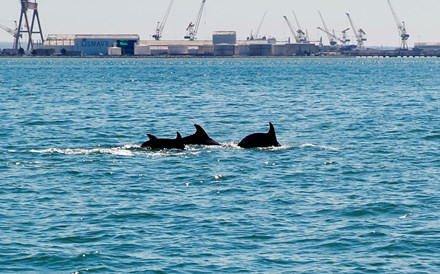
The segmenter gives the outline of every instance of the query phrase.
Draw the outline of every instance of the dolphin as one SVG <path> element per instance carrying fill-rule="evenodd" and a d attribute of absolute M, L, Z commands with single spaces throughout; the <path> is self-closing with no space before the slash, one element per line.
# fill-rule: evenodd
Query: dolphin
<path fill-rule="evenodd" d="M 151 134 L 147 134 L 150 140 L 143 143 L 141 147 L 143 148 L 160 149 L 179 149 L 184 150 L 185 146 L 182 140 L 182 138 L 179 132 L 177 132 L 177 136 L 176 139 L 160 139 L 155 136 Z"/>
<path fill-rule="evenodd" d="M 268 133 L 255 133 L 248 136 L 243 139 L 238 145 L 239 146 L 243 148 L 249 148 L 270 147 L 277 147 L 281 146 L 278 142 L 276 136 L 275 130 L 273 124 L 269 122 L 270 128 L 270 129 Z"/>
<path fill-rule="evenodd" d="M 199 145 L 216 146 L 220 145 L 219 143 L 210 138 L 206 132 L 200 125 L 196 124 L 195 123 L 196 132 L 192 135 L 182 138 L 183 143 L 186 145 Z"/>

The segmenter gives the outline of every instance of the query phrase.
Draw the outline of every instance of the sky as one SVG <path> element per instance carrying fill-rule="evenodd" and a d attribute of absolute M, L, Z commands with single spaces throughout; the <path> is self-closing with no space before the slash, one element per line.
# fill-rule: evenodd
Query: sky
<path fill-rule="evenodd" d="M 199 40 L 211 39 L 213 31 L 236 31 L 238 39 L 246 39 L 252 31 L 256 31 L 265 12 L 268 11 L 259 34 L 283 41 L 292 36 L 283 16 L 288 16 L 294 23 L 292 8 L 296 13 L 303 29 L 307 29 L 311 40 L 317 40 L 322 37 L 327 41 L 325 34 L 316 29 L 322 25 L 318 12 L 320 10 L 329 28 L 338 33 L 351 26 L 345 13 L 349 12 L 357 28 L 363 28 L 367 34 L 367 46 L 399 46 L 399 37 L 395 21 L 386 0 L 207 0 L 198 35 Z M 77 0 L 73 1 L 61 0 L 37 0 L 44 34 L 139 34 L 142 40 L 149 40 L 154 32 L 158 21 L 161 21 L 171 0 Z M 405 22 L 410 38 L 409 43 L 410 47 L 416 42 L 440 42 L 440 17 L 438 13 L 440 6 L 440 0 L 392 0 L 393 6 L 401 20 Z M 202 0 L 175 0 L 163 34 L 163 40 L 182 40 L 189 22 L 194 21 L 198 13 Z M 20 14 L 20 5 L 18 0 L 1 0 L 0 11 L 0 24 L 13 27 Z M 0 42 L 8 42 L 12 40 L 12 36 L 0 29 Z M 354 34 L 350 31 L 350 37 Z"/>

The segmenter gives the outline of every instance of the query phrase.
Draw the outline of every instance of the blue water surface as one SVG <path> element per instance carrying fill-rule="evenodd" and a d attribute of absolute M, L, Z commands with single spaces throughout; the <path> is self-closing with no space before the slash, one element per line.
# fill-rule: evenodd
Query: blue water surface
<path fill-rule="evenodd" d="M 0 65 L 0 273 L 55 273 L 440 273 L 440 59 L 93 59 L 2 59 Z M 153 151 L 140 148 L 148 133 L 165 138 L 175 138 L 177 130 L 184 136 L 194 133 L 194 123 L 201 124 L 212 138 L 222 143 L 221 147 L 190 146 L 185 150 Z M 249 133 L 267 131 L 269 121 L 275 125 L 281 148 L 241 150 L 236 144 Z"/>

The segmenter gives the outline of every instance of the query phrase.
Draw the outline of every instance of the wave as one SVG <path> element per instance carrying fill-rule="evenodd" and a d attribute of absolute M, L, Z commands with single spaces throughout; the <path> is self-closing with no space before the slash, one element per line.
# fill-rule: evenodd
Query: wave
<path fill-rule="evenodd" d="M 277 147 L 271 147 L 255 148 L 256 150 L 267 151 L 280 151 L 296 149 L 301 148 L 307 148 L 311 147 L 312 148 L 316 148 L 324 150 L 330 150 L 339 151 L 340 149 L 335 147 L 327 146 L 316 145 L 308 143 L 304 143 L 306 144 L 298 145 L 284 145 Z M 238 146 L 238 143 L 230 142 L 228 143 L 224 143 L 219 147 L 222 148 L 228 148 L 240 150 L 247 150 Z"/>
<path fill-rule="evenodd" d="M 246 150 L 238 146 L 238 143 L 229 142 L 231 143 L 224 143 L 220 146 L 204 146 L 190 145 L 184 150 L 154 150 L 142 148 L 140 145 L 129 144 L 117 147 L 107 148 L 89 148 L 91 149 L 83 148 L 60 148 L 34 149 L 28 150 L 29 153 L 46 154 L 82 155 L 104 154 L 129 157 L 141 155 L 157 156 L 184 155 L 198 155 L 203 152 L 207 152 L 209 153 L 213 151 L 223 149 Z M 338 152 L 339 148 L 327 146 L 321 146 L 308 143 L 294 146 L 290 145 L 286 145 L 278 147 L 256 148 L 256 150 L 263 151 L 285 151 L 295 149 L 312 148 L 316 148 L 324 150 L 334 150 Z M 11 152 L 18 152 L 16 151 L 8 151 Z"/>
<path fill-rule="evenodd" d="M 423 139 L 429 141 L 433 141 L 440 140 L 440 134 L 436 134 L 438 133 L 434 134 L 431 134 L 424 137 Z"/>
<path fill-rule="evenodd" d="M 142 148 L 140 145 L 134 145 L 130 144 L 122 146 L 118 147 L 106 148 L 93 148 L 89 149 L 81 148 L 51 148 L 39 150 L 33 149 L 28 151 L 29 153 L 48 154 L 80 155 L 87 155 L 102 154 L 127 157 L 140 156 L 146 155 L 150 157 L 177 156 L 199 155 L 201 151 L 193 148 L 189 148 L 183 151 L 174 149 L 170 150 L 154 150 Z"/>
<path fill-rule="evenodd" d="M 140 149 L 141 147 L 137 145 L 126 145 L 121 147 L 107 148 L 80 149 L 74 149 L 70 148 L 64 149 L 56 148 L 52 148 L 40 150 L 29 150 L 30 153 L 49 154 L 56 154 L 75 155 L 79 155 L 102 154 L 108 154 L 120 156 L 133 156 L 136 154 L 136 150 Z"/>
<path fill-rule="evenodd" d="M 341 150 L 339 148 L 330 146 L 317 145 L 309 143 L 305 143 L 305 144 L 300 145 L 300 148 L 310 148 L 308 147 L 321 149 L 324 150 L 337 151 Z"/>

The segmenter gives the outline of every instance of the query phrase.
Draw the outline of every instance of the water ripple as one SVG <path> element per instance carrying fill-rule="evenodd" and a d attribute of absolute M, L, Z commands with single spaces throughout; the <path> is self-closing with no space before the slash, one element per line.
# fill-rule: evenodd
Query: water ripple
<path fill-rule="evenodd" d="M 0 203 L 0 273 L 11 273 L 339 273 L 438 273 L 440 257 L 438 213 L 440 209 L 438 131 L 440 61 L 436 59 L 310 58 L 239 59 L 205 58 L 113 59 L 97 58 L 91 59 L 1 58 L 0 63 L 0 128 Z M 218 147 L 188 146 L 186 150 L 151 150 L 140 148 L 147 132 L 153 132 L 159 136 L 174 136 L 177 130 L 184 136 L 193 134 L 195 123 L 203 125 L 211 137 L 222 144 Z M 269 121 L 274 122 L 281 148 L 241 149 L 237 142 L 252 132 L 265 132 Z"/>

